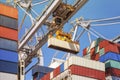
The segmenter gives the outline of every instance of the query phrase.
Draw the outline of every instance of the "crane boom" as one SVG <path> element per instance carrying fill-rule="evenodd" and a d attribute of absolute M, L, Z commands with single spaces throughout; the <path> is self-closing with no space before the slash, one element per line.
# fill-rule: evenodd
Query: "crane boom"
<path fill-rule="evenodd" d="M 33 25 L 32 26 L 30 30 L 29 30 L 27 34 L 25 34 L 25 35 L 20 42 L 19 47 L 18 45 L 18 50 L 21 50 L 26 43 L 28 42 L 38 29 L 42 26 L 45 21 L 50 15 L 58 6 L 61 2 L 61 0 L 53 0 L 52 5 L 51 3 L 48 7 L 43 13 L 39 19 L 38 22 L 37 22 Z"/>
<path fill-rule="evenodd" d="M 68 16 L 67 16 L 66 20 L 62 20 L 64 21 L 58 26 L 55 27 L 58 27 L 48 32 L 39 42 L 32 51 L 26 60 L 25 59 L 26 67 L 31 61 L 31 60 L 36 54 L 39 49 L 40 48 L 46 43 L 48 39 L 48 35 L 51 34 L 51 31 L 53 35 L 57 30 L 62 28 L 65 23 L 77 12 L 87 1 L 88 0 L 78 0 L 78 2 L 76 2 L 75 6 L 74 4 L 75 10 Z M 21 47 L 23 46 L 19 46 L 19 49 L 23 48 Z M 60 0 L 58 0 L 58 1 L 59 1 Z"/>

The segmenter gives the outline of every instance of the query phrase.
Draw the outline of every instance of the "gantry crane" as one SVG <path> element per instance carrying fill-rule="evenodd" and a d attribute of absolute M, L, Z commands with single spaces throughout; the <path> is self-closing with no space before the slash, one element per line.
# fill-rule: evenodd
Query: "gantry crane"
<path fill-rule="evenodd" d="M 25 15 L 23 19 L 23 21 L 20 26 L 23 24 L 25 17 L 27 14 L 30 17 L 32 24 L 30 28 L 20 41 L 19 44 L 18 48 L 19 54 L 19 75 L 18 79 L 20 80 L 24 80 L 25 78 L 25 67 L 27 67 L 31 62 L 32 58 L 36 56 L 39 49 L 47 42 L 48 38 L 48 37 L 51 33 L 52 36 L 57 30 L 62 29 L 65 23 L 80 9 L 87 1 L 88 0 L 77 0 L 73 5 L 64 3 L 62 0 L 50 0 L 50 2 L 42 13 L 42 14 L 37 17 L 37 19 L 34 19 L 30 13 L 28 12 L 31 8 L 32 4 L 32 0 L 16 0 L 15 3 L 15 5 L 22 9 L 25 13 Z M 41 37 L 42 38 L 38 40 L 37 44 L 33 47 L 32 48 L 28 46 L 27 45 L 27 44 L 29 41 L 35 34 L 38 30 L 38 29 L 42 28 L 43 25 L 47 25 L 48 29 L 48 31 Z M 51 17 L 51 19 L 49 22 L 49 17 Z M 36 14 L 35 11 L 34 13 Z"/>

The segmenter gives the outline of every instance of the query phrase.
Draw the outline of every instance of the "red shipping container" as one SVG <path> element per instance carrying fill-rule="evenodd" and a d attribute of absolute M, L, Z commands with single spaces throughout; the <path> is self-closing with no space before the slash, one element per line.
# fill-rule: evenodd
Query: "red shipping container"
<path fill-rule="evenodd" d="M 120 69 L 112 68 L 107 68 L 105 73 L 107 77 L 108 76 L 115 76 L 120 77 Z"/>
<path fill-rule="evenodd" d="M 118 46 L 113 44 L 109 44 L 109 45 L 105 47 L 105 53 L 110 52 L 120 53 L 119 52 Z"/>
<path fill-rule="evenodd" d="M 83 55 L 84 57 L 87 53 L 87 48 L 83 49 Z"/>
<path fill-rule="evenodd" d="M 3 38 L 10 39 L 11 40 L 18 41 L 18 31 L 4 27 L 0 26 L 0 37 Z"/>
<path fill-rule="evenodd" d="M 101 71 L 88 68 L 80 66 L 73 65 L 68 68 L 71 70 L 71 74 L 83 76 L 92 78 L 101 80 L 105 80 L 105 72 Z"/>
<path fill-rule="evenodd" d="M 55 77 L 60 74 L 60 66 L 57 67 L 57 68 L 53 70 L 53 77 Z"/>
<path fill-rule="evenodd" d="M 93 49 L 90 49 L 90 52 L 91 56 L 95 54 L 95 48 L 91 48 Z"/>
<path fill-rule="evenodd" d="M 97 53 L 95 57 L 95 60 L 98 61 L 100 57 L 99 53 Z"/>
<path fill-rule="evenodd" d="M 92 60 L 94 60 L 98 61 L 100 56 L 99 53 L 95 53 L 97 54 L 93 54 L 91 57 Z"/>
<path fill-rule="evenodd" d="M 0 14 L 6 16 L 13 18 L 18 19 L 18 12 L 17 8 L 14 8 L 14 7 L 3 4 L 0 3 Z"/>
<path fill-rule="evenodd" d="M 50 73 L 47 73 L 46 75 L 41 78 L 41 80 L 50 80 Z"/>
<path fill-rule="evenodd" d="M 100 42 L 99 45 L 100 50 L 101 49 L 109 45 L 110 43 L 110 41 L 106 40 L 104 40 Z"/>

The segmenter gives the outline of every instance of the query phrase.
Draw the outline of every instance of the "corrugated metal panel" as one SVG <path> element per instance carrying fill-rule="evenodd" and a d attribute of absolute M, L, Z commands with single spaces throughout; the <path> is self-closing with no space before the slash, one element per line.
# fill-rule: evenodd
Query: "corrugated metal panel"
<path fill-rule="evenodd" d="M 15 74 L 6 73 L 0 72 L 0 80 L 17 80 L 17 75 Z"/>
<path fill-rule="evenodd" d="M 105 73 L 106 72 L 97 70 L 84 67 L 80 66 L 72 65 L 68 68 L 71 70 L 71 74 L 77 75 L 84 76 L 96 79 L 101 80 L 105 80 Z"/>
<path fill-rule="evenodd" d="M 33 76 L 36 72 L 41 73 L 39 72 L 46 73 L 53 71 L 53 69 L 48 67 L 42 66 L 36 65 L 38 66 L 35 66 L 32 70 L 32 74 Z"/>
<path fill-rule="evenodd" d="M 76 65 L 85 67 L 98 70 L 103 71 L 105 71 L 105 67 L 104 63 L 98 62 L 99 61 L 90 60 L 76 56 L 71 56 L 64 64 L 64 68 L 67 69 L 68 69 L 68 67 L 72 65 Z"/>
<path fill-rule="evenodd" d="M 120 80 L 120 77 L 112 76 L 108 76 L 107 75 L 106 80 Z"/>
<path fill-rule="evenodd" d="M 18 31 L 11 29 L 0 26 L 0 37 L 3 38 L 10 39 L 11 40 L 18 41 Z"/>
<path fill-rule="evenodd" d="M 0 49 L 4 49 L 13 51 L 17 51 L 17 49 L 18 45 L 16 41 L 9 40 L 1 38 L 0 39 Z"/>
<path fill-rule="evenodd" d="M 37 73 L 37 75 L 33 75 L 33 79 L 35 80 L 39 80 L 45 75 L 47 74 L 45 73 L 39 72 L 41 73 Z"/>
<path fill-rule="evenodd" d="M 4 72 L 8 73 L 17 74 L 18 72 L 18 63 L 13 62 L 5 61 L 0 60 L 0 72 Z"/>
<path fill-rule="evenodd" d="M 53 72 L 50 72 L 50 79 L 54 78 L 53 77 Z"/>
<path fill-rule="evenodd" d="M 105 49 L 103 47 L 102 50 L 101 48 L 99 52 L 100 56 L 101 56 L 105 54 L 105 50 L 104 52 Z"/>
<path fill-rule="evenodd" d="M 79 44 L 69 42 L 60 40 L 53 37 L 52 37 L 48 39 L 48 46 L 49 48 L 53 48 L 59 50 L 67 52 L 76 53 L 78 53 L 80 49 L 80 48 Z"/>
<path fill-rule="evenodd" d="M 0 60 L 2 60 L 14 62 L 18 62 L 18 53 L 10 51 L 0 49 Z"/>
<path fill-rule="evenodd" d="M 4 4 L 0 3 L 0 14 L 3 15 L 13 18 L 18 19 L 18 10 L 15 8 Z"/>
<path fill-rule="evenodd" d="M 48 73 L 42 77 L 41 80 L 50 80 L 50 73 Z"/>
<path fill-rule="evenodd" d="M 120 69 L 120 62 L 112 60 L 109 60 L 105 62 L 105 66 L 106 68 L 110 67 Z"/>
<path fill-rule="evenodd" d="M 6 16 L 0 15 L 0 25 L 6 27 L 18 30 L 18 20 L 11 18 Z"/>
<path fill-rule="evenodd" d="M 57 68 L 53 70 L 53 77 L 55 77 L 60 74 L 60 66 L 58 67 Z"/>
<path fill-rule="evenodd" d="M 92 78 L 81 76 L 75 75 L 71 75 L 71 79 L 74 80 L 99 80 L 97 79 Z M 67 78 L 66 80 L 68 80 Z"/>
<path fill-rule="evenodd" d="M 91 58 L 90 54 L 86 54 L 88 55 L 83 56 L 83 58 L 88 59 L 90 60 Z"/>
<path fill-rule="evenodd" d="M 106 68 L 106 72 L 105 70 L 106 76 L 113 76 L 120 77 L 120 69 L 112 68 Z"/>
<path fill-rule="evenodd" d="M 108 61 L 106 60 L 111 60 L 120 61 L 120 54 L 115 53 L 111 52 L 109 52 L 105 54 L 100 57 L 100 61 L 103 62 Z"/>
<path fill-rule="evenodd" d="M 64 71 L 64 63 L 60 65 L 60 73 Z"/>

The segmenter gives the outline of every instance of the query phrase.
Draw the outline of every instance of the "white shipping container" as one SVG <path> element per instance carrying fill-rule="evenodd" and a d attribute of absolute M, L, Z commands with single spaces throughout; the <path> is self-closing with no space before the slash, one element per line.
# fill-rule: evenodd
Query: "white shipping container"
<path fill-rule="evenodd" d="M 105 71 L 105 64 L 97 61 L 91 60 L 90 60 L 76 56 L 72 56 L 67 60 L 65 61 L 64 66 L 64 70 L 68 69 L 68 67 L 72 65 L 76 65 L 85 67 L 97 70 L 104 71 Z"/>
<path fill-rule="evenodd" d="M 53 72 L 50 72 L 50 79 L 54 78 L 53 77 Z"/>
<path fill-rule="evenodd" d="M 107 75 L 106 80 L 120 80 L 120 77 L 112 76 L 108 76 Z"/>
<path fill-rule="evenodd" d="M 0 80 L 17 80 L 17 75 L 15 74 L 6 73 L 0 72 Z"/>
<path fill-rule="evenodd" d="M 75 75 L 72 75 L 64 77 L 60 76 L 53 79 L 50 80 L 99 80 L 97 79 L 96 79 L 88 77 Z"/>
<path fill-rule="evenodd" d="M 71 80 L 99 80 L 97 79 L 92 78 L 81 76 L 75 75 L 71 75 Z M 67 80 L 69 80 L 68 78 Z"/>
<path fill-rule="evenodd" d="M 93 41 L 90 45 L 90 49 L 94 48 L 96 45 L 96 41 Z"/>
<path fill-rule="evenodd" d="M 83 57 L 83 58 L 88 59 L 90 60 L 91 58 L 90 53 L 84 56 Z"/>
<path fill-rule="evenodd" d="M 79 44 L 69 42 L 57 39 L 53 37 L 52 37 L 48 39 L 48 47 L 50 48 L 54 48 L 55 49 L 64 51 L 74 53 L 78 53 L 80 49 L 80 48 Z"/>

